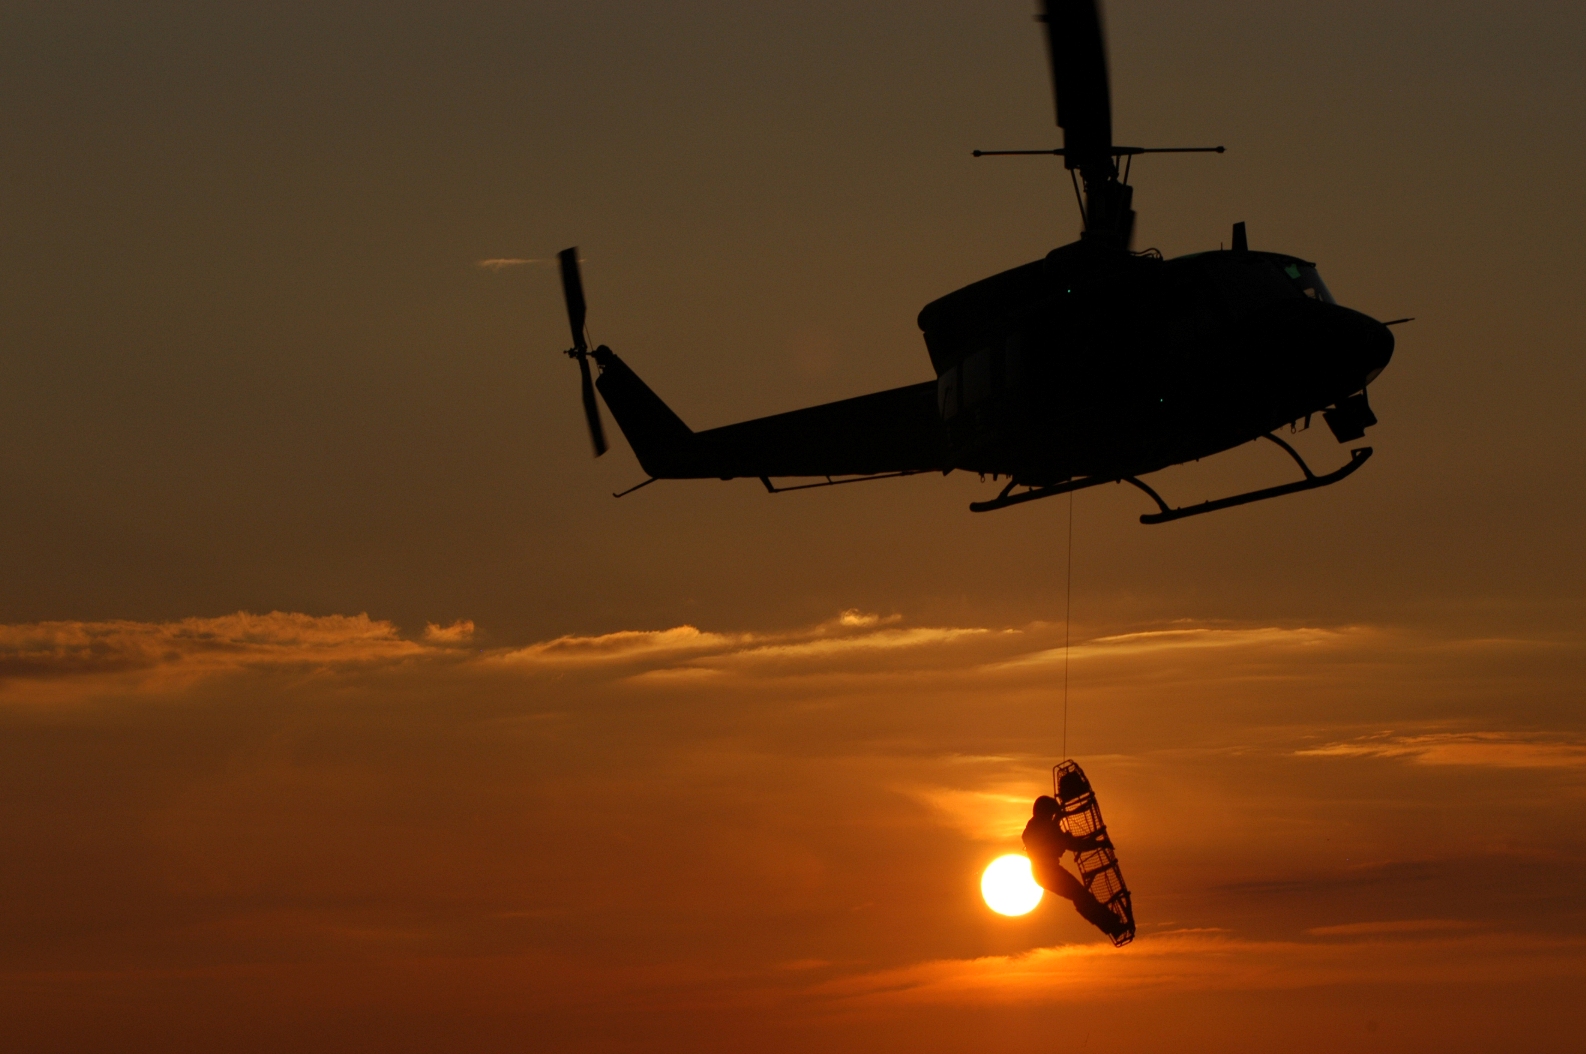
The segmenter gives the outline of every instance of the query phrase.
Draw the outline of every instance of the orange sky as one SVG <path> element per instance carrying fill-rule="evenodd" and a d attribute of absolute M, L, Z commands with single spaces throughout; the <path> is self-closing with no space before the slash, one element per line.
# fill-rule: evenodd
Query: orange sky
<path fill-rule="evenodd" d="M 1383 318 L 1416 315 L 1373 393 L 1375 458 L 1341 486 L 1152 529 L 1132 488 L 1098 488 L 1075 498 L 1071 749 L 1095 781 L 1135 898 L 1141 938 L 1116 952 L 1061 904 L 1002 920 L 979 901 L 979 869 L 1008 850 L 1061 748 L 1064 498 L 977 517 L 965 507 L 996 489 L 962 473 L 771 497 L 752 481 L 661 484 L 614 503 L 609 494 L 644 478 L 624 445 L 590 461 L 552 257 L 580 245 L 592 327 L 697 428 L 930 378 L 914 315 L 927 300 L 1070 240 L 1078 221 L 1061 168 L 1043 159 L 971 160 L 970 149 L 1056 146 L 1044 54 L 1028 0 L 795 4 L 522 2 L 263 5 L 54 1 L 0 11 L 0 495 L 0 727 L 0 1023 L 23 1050 L 770 1050 L 1399 1051 L 1572 1050 L 1583 1024 L 1586 768 L 1582 388 L 1586 14 L 1568 4 L 1108 5 L 1117 137 L 1143 146 L 1227 143 L 1223 157 L 1146 158 L 1135 169 L 1140 243 L 1174 254 L 1216 247 L 1242 219 L 1254 246 L 1314 258 L 1340 301 Z M 1184 502 L 1288 478 L 1280 456 L 1252 448 L 1151 480 Z M 1342 462 L 1319 428 L 1296 439 L 1318 467 Z"/>
<path fill-rule="evenodd" d="M 1478 639 L 1385 627 L 1178 623 L 1083 641 L 1072 651 L 1071 741 L 1100 790 L 1136 899 L 1141 938 L 1117 952 L 1061 903 L 1016 920 L 992 916 L 978 899 L 978 870 L 1011 848 L 1053 755 L 1061 626 L 934 627 L 849 611 L 820 624 L 765 634 L 680 627 L 481 648 L 466 623 L 409 635 L 368 617 L 236 616 L 171 623 L 43 623 L 0 630 L 9 864 L 0 876 L 10 924 L 0 957 L 6 1018 L 32 1049 L 136 1049 L 154 1038 L 179 1048 L 428 1049 L 457 1041 L 466 1049 L 954 1049 L 996 1035 L 1023 1049 L 1226 1050 L 1391 1050 L 1484 1049 L 1522 1033 L 1539 1049 L 1565 1049 L 1578 1028 L 1586 946 L 1579 901 L 1586 744 L 1574 715 L 1584 655 L 1578 635 Z"/>

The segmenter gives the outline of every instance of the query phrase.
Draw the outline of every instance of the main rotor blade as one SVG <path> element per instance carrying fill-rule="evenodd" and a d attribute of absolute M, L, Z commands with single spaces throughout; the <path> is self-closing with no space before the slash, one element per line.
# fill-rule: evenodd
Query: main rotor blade
<path fill-rule="evenodd" d="M 587 348 L 584 335 L 586 307 L 578 264 L 577 247 L 564 249 L 558 254 L 563 287 L 575 351 L 584 352 Z M 586 379 L 589 370 L 585 367 Z"/>
<path fill-rule="evenodd" d="M 1045 26 L 1057 113 L 1057 124 L 1064 129 L 1064 155 L 1066 168 L 1086 170 L 1098 165 L 1112 165 L 1112 132 L 1106 51 L 1098 0 L 1044 0 L 1041 18 Z"/>
<path fill-rule="evenodd" d="M 581 373 L 581 386 L 584 409 L 594 451 L 594 456 L 598 458 L 606 452 L 607 445 L 595 395 L 595 391 L 587 356 L 579 356 L 578 361 Z"/>

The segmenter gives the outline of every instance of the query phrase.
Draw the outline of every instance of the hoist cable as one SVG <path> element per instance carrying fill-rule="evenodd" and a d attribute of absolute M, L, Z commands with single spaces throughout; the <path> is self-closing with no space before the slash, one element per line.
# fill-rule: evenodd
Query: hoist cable
<path fill-rule="evenodd" d="M 1067 757 L 1070 639 L 1072 590 L 1073 511 L 1074 505 L 1074 493 L 1070 490 L 1069 497 L 1065 586 L 1065 626 L 1062 741 L 1062 751 L 1066 761 Z"/>

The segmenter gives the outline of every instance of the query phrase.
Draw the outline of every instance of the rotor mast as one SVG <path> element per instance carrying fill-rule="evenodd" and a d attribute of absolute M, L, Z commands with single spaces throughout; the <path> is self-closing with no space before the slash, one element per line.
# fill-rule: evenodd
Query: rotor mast
<path fill-rule="evenodd" d="M 1120 180 L 1112 134 L 1110 94 L 1104 34 L 1097 0 L 1043 0 L 1038 20 L 1044 23 L 1059 126 L 1064 130 L 1064 166 L 1077 174 L 1083 186 L 1084 239 L 1127 250 L 1132 238 L 1135 214 L 1132 208 L 1132 188 Z"/>
<path fill-rule="evenodd" d="M 972 156 L 1035 155 L 1062 156 L 1074 182 L 1084 225 L 1082 240 L 1094 245 L 1128 251 L 1132 243 L 1135 221 L 1128 167 L 1119 172 L 1119 159 L 1153 153 L 1224 153 L 1224 146 L 1147 148 L 1113 145 L 1106 48 L 1098 0 L 1041 0 L 1041 10 L 1035 19 L 1044 24 L 1058 123 L 1065 135 L 1062 149 L 974 150 Z"/>

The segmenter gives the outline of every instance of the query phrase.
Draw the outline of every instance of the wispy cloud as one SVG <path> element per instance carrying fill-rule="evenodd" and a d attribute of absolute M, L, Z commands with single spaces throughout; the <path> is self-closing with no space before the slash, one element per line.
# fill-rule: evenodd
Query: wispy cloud
<path fill-rule="evenodd" d="M 1347 937 L 1372 936 L 1395 934 L 1458 931 L 1472 928 L 1473 924 L 1467 921 L 1450 919 L 1408 919 L 1344 924 L 1310 928 L 1305 932 L 1314 936 Z"/>
<path fill-rule="evenodd" d="M 0 678 L 45 678 L 154 669 L 163 667 L 216 668 L 303 664 L 335 664 L 396 660 L 424 653 L 424 646 L 404 639 L 393 623 L 371 619 L 367 614 L 319 616 L 279 612 L 260 615 L 240 612 L 231 615 L 156 623 L 125 620 L 94 622 L 64 621 L 0 626 Z"/>
<path fill-rule="evenodd" d="M 1402 735 L 1386 732 L 1296 751 L 1297 756 L 1336 758 L 1371 758 L 1400 759 L 1421 765 L 1476 766 L 1525 769 L 1586 768 L 1586 743 L 1549 736 L 1480 731 L 1476 732 L 1443 732 L 1414 735 Z"/>
<path fill-rule="evenodd" d="M 481 649 L 475 645 L 476 625 L 470 620 L 427 624 L 414 640 L 393 623 L 367 616 L 312 616 L 295 612 L 247 613 L 164 622 L 110 621 L 65 621 L 0 625 L 0 685 L 11 685 L 5 697 L 17 702 L 17 684 L 27 682 L 37 688 L 82 677 L 161 685 L 243 669 L 324 668 L 358 663 L 423 662 L 469 662 L 488 669 L 551 672 L 579 668 L 619 678 L 718 673 L 762 666 L 784 672 L 849 656 L 919 649 L 989 632 L 979 628 L 903 627 L 897 617 L 850 611 L 813 626 L 775 633 L 713 632 L 686 625 L 659 630 L 624 630 L 600 635 L 567 635 L 517 648 Z"/>
<path fill-rule="evenodd" d="M 1156 653 L 1259 648 L 1313 648 L 1345 644 L 1364 635 L 1367 631 L 1362 627 L 1325 628 L 1264 626 L 1249 627 L 1183 626 L 1104 636 L 1076 643 L 1067 651 L 1069 661 L 1135 656 Z M 1063 647 L 1048 647 L 1009 659 L 1001 665 L 1009 666 L 1063 662 L 1065 657 Z"/>
<path fill-rule="evenodd" d="M 164 682 L 246 668 L 326 667 L 354 663 L 433 660 L 474 662 L 488 668 L 521 670 L 610 669 L 619 678 L 772 666 L 782 671 L 842 657 L 921 649 L 991 632 L 982 628 L 904 627 L 898 618 L 849 610 L 817 625 L 773 633 L 707 631 L 688 625 L 659 630 L 624 630 L 598 635 L 567 635 L 517 648 L 481 649 L 475 646 L 476 625 L 470 620 L 427 624 L 417 639 L 409 639 L 396 624 L 367 616 L 314 616 L 298 613 L 238 614 L 164 622 L 110 621 L 65 621 L 0 625 L 0 682 L 46 682 L 85 677 L 154 677 Z"/>
<path fill-rule="evenodd" d="M 476 628 L 472 620 L 460 620 L 445 626 L 434 623 L 427 623 L 424 635 L 425 640 L 435 644 L 454 645 L 462 644 L 471 640 Z"/>
<path fill-rule="evenodd" d="M 688 625 L 653 631 L 625 631 L 593 636 L 569 635 L 500 653 L 493 661 L 523 666 L 546 665 L 628 665 L 642 667 L 642 673 L 650 675 L 715 671 L 758 664 L 786 664 L 874 652 L 913 649 L 985 635 L 993 631 L 978 627 L 902 627 L 897 616 L 882 616 L 850 610 L 833 619 L 807 628 L 775 633 L 716 633 Z"/>
<path fill-rule="evenodd" d="M 1033 793 L 1028 780 L 1009 781 L 999 786 L 981 789 L 971 789 L 943 787 L 901 787 L 901 792 L 927 805 L 944 824 L 977 841 L 1010 842 L 1017 838 L 1029 818 Z"/>
<path fill-rule="evenodd" d="M 576 670 L 589 679 L 656 683 L 708 679 L 726 686 L 739 679 L 763 683 L 820 677 L 833 686 L 892 681 L 894 690 L 950 693 L 999 687 L 1004 692 L 1039 690 L 1062 655 L 1060 627 L 1039 623 L 1018 627 L 908 625 L 900 616 L 848 610 L 818 624 L 773 631 L 723 631 L 688 625 L 558 637 L 507 649 L 480 647 L 472 620 L 427 624 L 415 635 L 369 615 L 239 614 L 160 623 L 64 621 L 0 626 L 0 683 L 58 681 L 77 676 L 202 676 L 240 668 L 324 667 L 359 662 L 463 662 L 485 670 L 557 676 Z M 1446 646 L 1371 627 L 1206 626 L 1183 624 L 1075 642 L 1071 657 L 1088 692 L 1113 691 L 1147 677 L 1171 677 L 1206 683 L 1249 674 L 1313 685 L 1339 668 L 1335 658 L 1373 662 Z M 1302 747 L 1295 756 L 1399 759 L 1425 765 L 1482 765 L 1521 768 L 1586 768 L 1586 744 L 1574 739 L 1493 732 L 1456 733 L 1437 730 L 1421 734 L 1390 732 Z M 1327 666 L 1297 666 L 1318 655 Z"/>
<path fill-rule="evenodd" d="M 753 645 L 759 638 L 752 634 L 722 634 L 702 631 L 690 624 L 664 630 L 648 631 L 623 631 L 591 636 L 569 635 L 507 651 L 495 657 L 497 661 L 512 664 L 586 664 L 619 663 L 642 659 L 653 660 L 675 659 L 693 654 L 722 653 Z"/>
<path fill-rule="evenodd" d="M 476 261 L 476 267 L 493 271 L 498 271 L 508 268 L 529 265 L 548 263 L 547 259 L 533 258 L 490 258 Z"/>
<path fill-rule="evenodd" d="M 1358 941 L 1255 941 L 1202 932 L 1155 935 L 1120 951 L 1102 943 L 1041 948 L 1021 955 L 933 961 L 830 980 L 813 987 L 811 994 L 851 1008 L 944 1005 L 1030 1005 L 1121 1000 L 1150 991 L 1187 992 L 1218 990 L 1268 991 L 1351 984 L 1459 983 L 1506 982 L 1527 978 L 1586 977 L 1586 939 L 1503 934 L 1435 939 L 1378 939 Z"/>

